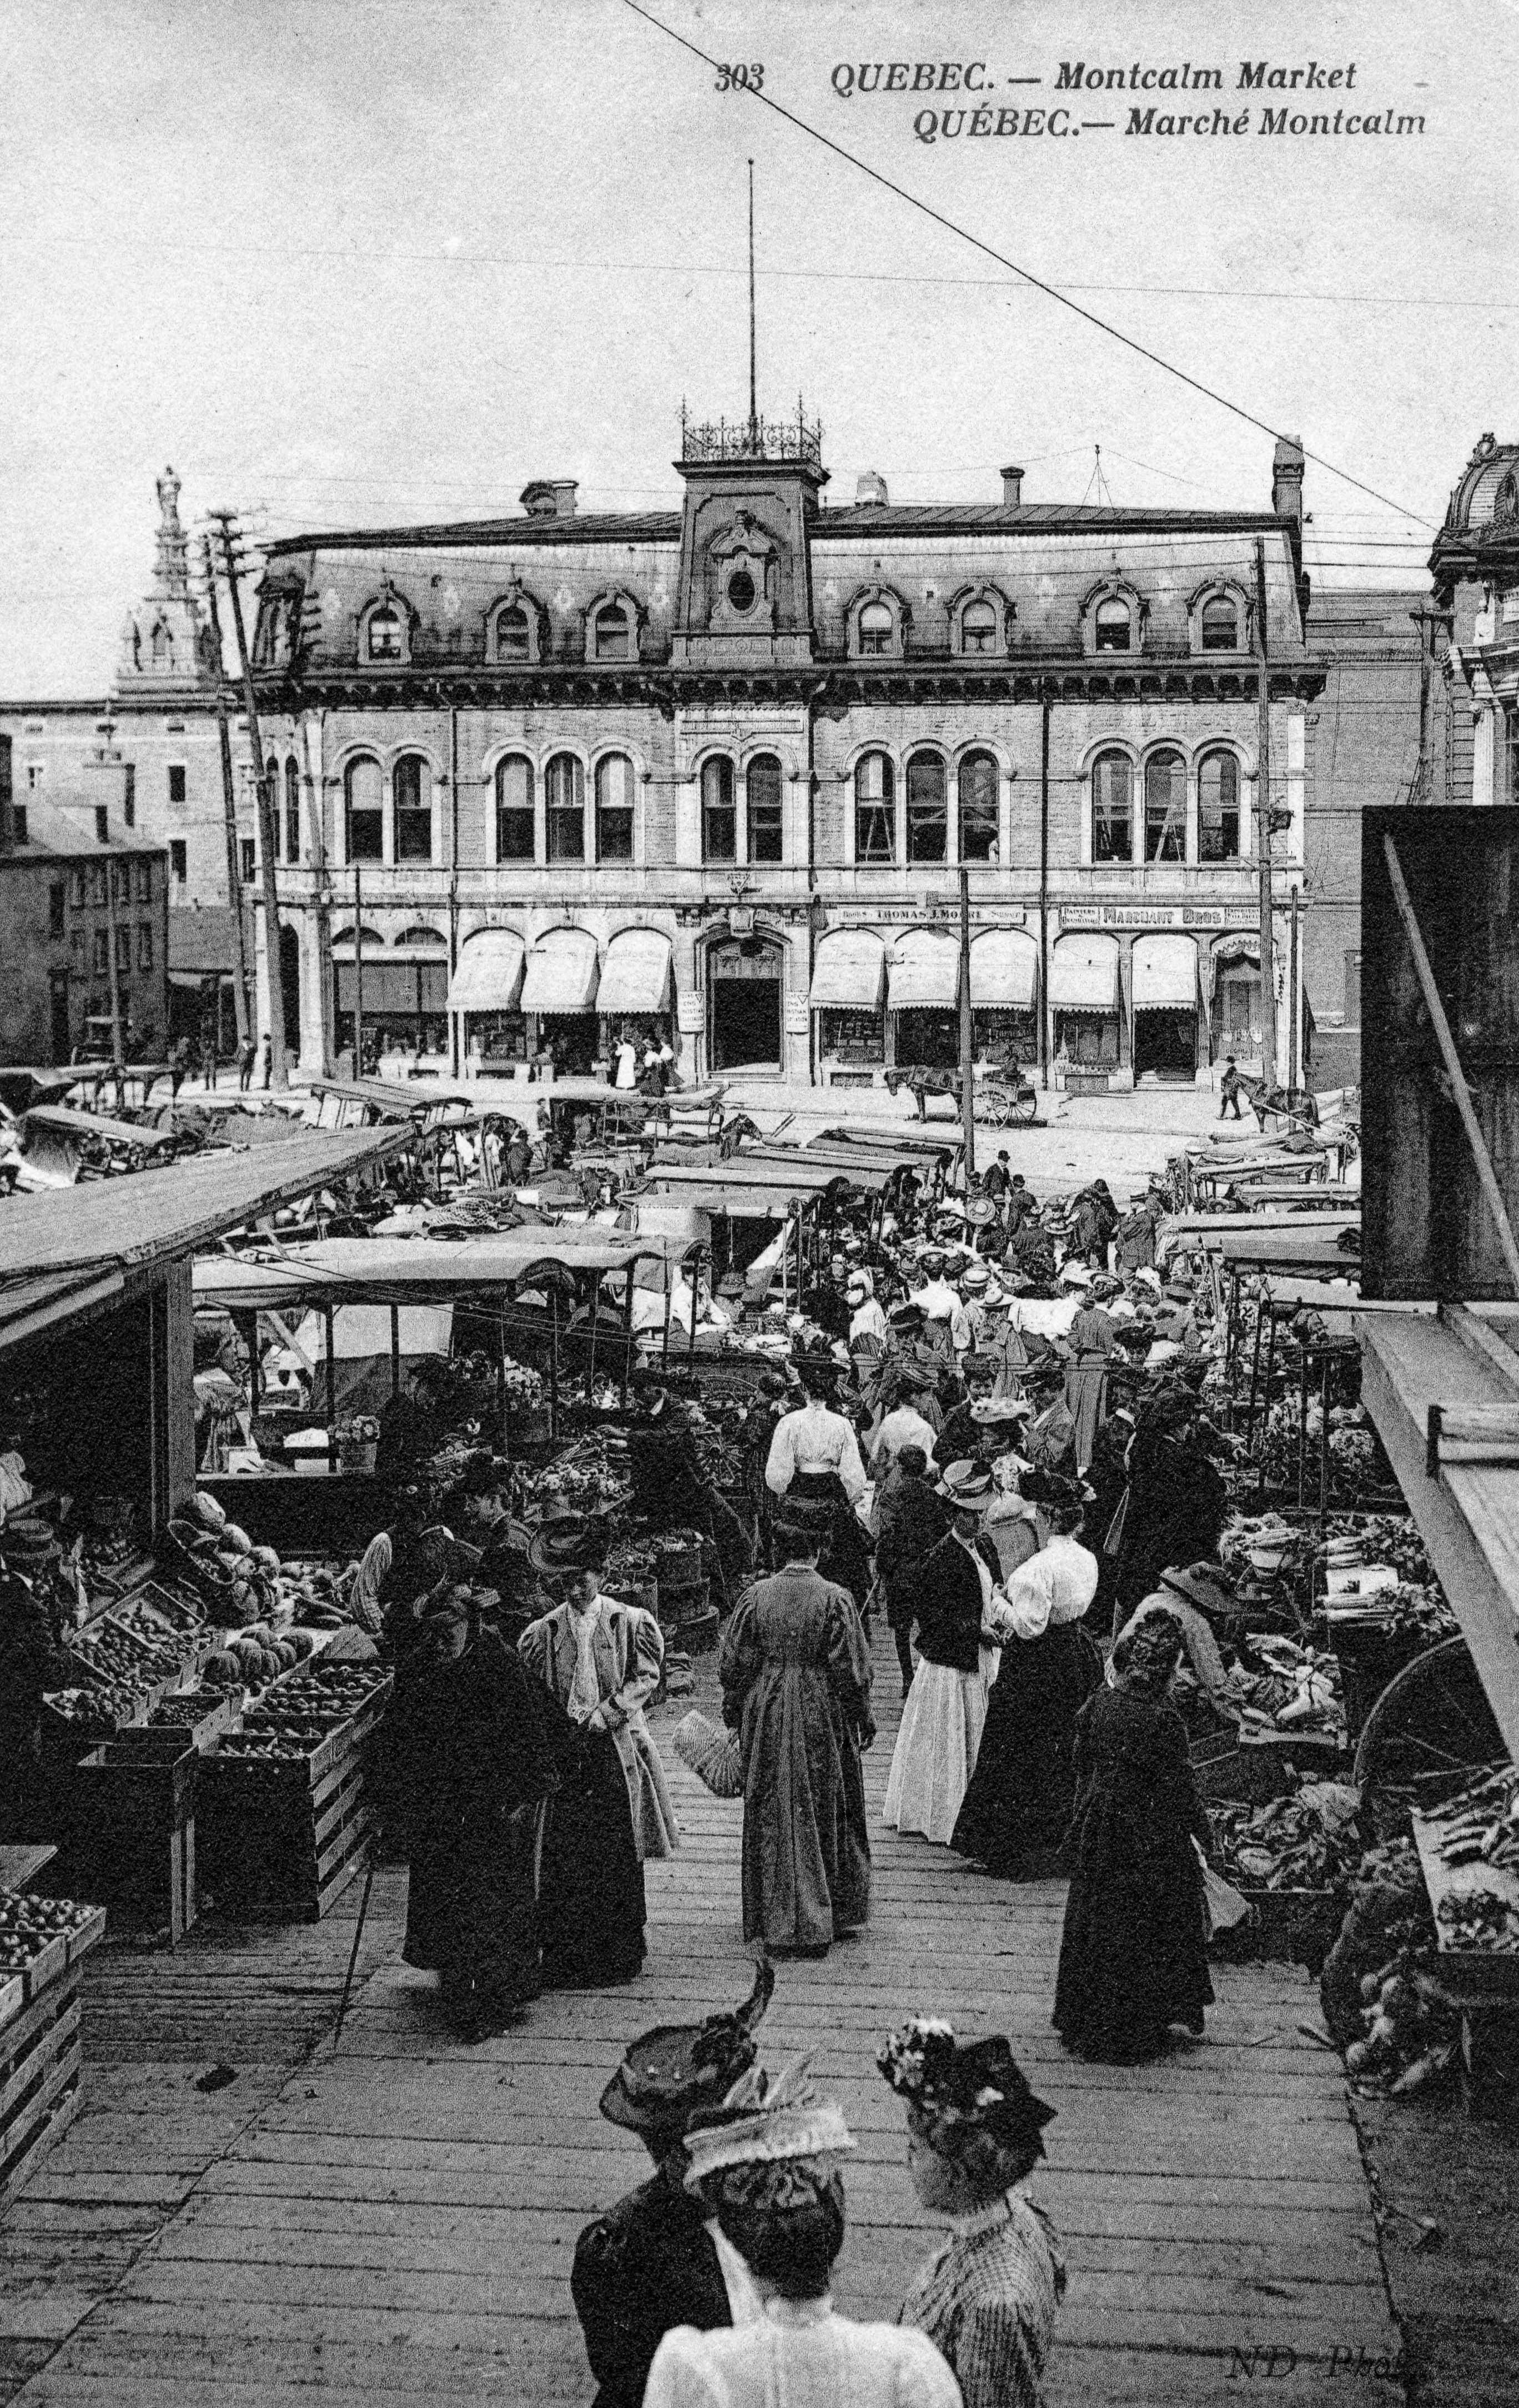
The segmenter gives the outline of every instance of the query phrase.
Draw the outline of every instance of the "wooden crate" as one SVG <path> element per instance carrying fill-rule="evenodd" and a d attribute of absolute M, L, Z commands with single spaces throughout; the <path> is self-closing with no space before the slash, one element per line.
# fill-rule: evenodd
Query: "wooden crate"
<path fill-rule="evenodd" d="M 105 1918 L 96 1916 L 64 1942 L 64 1963 L 0 2028 L 0 2214 L 3 2217 L 45 2155 L 68 2126 L 79 2107 L 81 2063 L 79 2031 L 83 1955 L 98 1940 Z M 12 1986 L 0 1983 L 0 1999 Z"/>
<path fill-rule="evenodd" d="M 176 1743 L 173 1754 L 160 1755 L 137 1731 L 135 1743 L 121 1739 L 92 1750 L 78 1763 L 69 1785 L 68 1833 L 62 1879 L 70 1891 L 107 1908 L 113 1924 L 135 1928 L 168 1928 L 175 1946 L 196 1919 L 196 1770 L 201 1759 L 182 1733 L 166 1734 Z"/>
<path fill-rule="evenodd" d="M 201 1869 L 207 1890 L 222 1911 L 243 1921 L 315 1921 L 321 1919 L 364 1866 L 373 1820 L 365 1787 L 365 1741 L 376 1716 L 363 1725 L 344 1725 L 307 1754 L 273 1761 L 231 1756 L 219 1746 L 204 1758 L 200 1817 Z"/>

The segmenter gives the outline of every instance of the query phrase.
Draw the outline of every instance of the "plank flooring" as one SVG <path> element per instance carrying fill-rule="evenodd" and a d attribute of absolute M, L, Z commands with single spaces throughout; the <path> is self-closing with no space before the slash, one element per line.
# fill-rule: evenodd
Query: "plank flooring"
<path fill-rule="evenodd" d="M 585 2219 L 646 2172 L 638 2144 L 599 2119 L 595 2103 L 628 2037 L 738 2000 L 750 1986 L 738 1898 L 740 1807 L 711 1799 L 665 1748 L 684 1839 L 677 1857 L 648 1869 L 651 1953 L 640 1980 L 619 1991 L 546 1996 L 509 2036 L 470 2050 L 440 2026 L 432 1982 L 398 1963 L 406 1875 L 384 1868 L 375 1885 L 354 2005 L 337 2048 L 330 2031 L 357 1914 L 357 1887 L 322 1926 L 276 1933 L 201 1926 L 174 1957 L 103 1951 L 86 1991 L 86 2109 L 0 2231 L 0 2395 L 41 2408 L 310 2408 L 314 2394 L 586 2404 L 593 2395 L 567 2287 L 575 2237 Z M 851 2228 L 837 2288 L 844 2313 L 889 2317 L 938 2234 L 908 2184 L 902 2114 L 873 2067 L 890 2025 L 913 2009 L 947 2013 L 963 2030 L 1001 2028 L 1056 2115 L 1033 2190 L 1062 2233 L 1070 2272 L 1050 2382 L 1050 2408 L 1216 2401 L 1267 2383 L 1274 2400 L 1312 2401 L 1349 2362 L 1358 2400 L 1402 2400 L 1401 2385 L 1376 2375 L 1398 2358 L 1376 2229 L 1338 2060 L 1298 2031 L 1317 2010 L 1306 1980 L 1282 1966 L 1220 1968 L 1207 2040 L 1150 2069 L 1082 2067 L 1065 2057 L 1048 2023 L 1064 1889 L 989 1883 L 940 1850 L 882 1831 L 879 1814 L 897 1718 L 896 1661 L 884 1638 L 877 1652 L 881 1733 L 866 1765 L 876 1875 L 871 1925 L 821 1961 L 784 1961 L 762 2038 L 768 2065 L 803 2052 L 843 2104 L 860 2145 L 846 2172 Z M 196 2087 L 217 2063 L 237 2070 L 224 2087 Z"/>

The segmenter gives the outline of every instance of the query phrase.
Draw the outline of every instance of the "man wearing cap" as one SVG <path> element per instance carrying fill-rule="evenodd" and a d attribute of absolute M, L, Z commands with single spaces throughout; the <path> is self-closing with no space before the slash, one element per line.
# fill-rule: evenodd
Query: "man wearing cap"
<path fill-rule="evenodd" d="M 682 2144 L 693 2117 L 719 2108 L 730 2088 L 755 2062 L 754 2032 L 774 1990 L 774 1970 L 762 1958 L 753 1992 L 738 2014 L 713 2015 L 700 2025 L 656 2028 L 635 2040 L 599 2101 L 607 2121 L 639 2136 L 655 2166 L 654 2174 L 583 2229 L 577 2244 L 570 2287 L 592 2370 L 600 2386 L 595 2408 L 640 2408 L 652 2360 L 666 2331 L 683 2326 L 705 2331 L 752 2322 L 761 2314 L 759 2297 L 748 2271 L 705 2206 L 683 2187 L 687 2160 Z"/>

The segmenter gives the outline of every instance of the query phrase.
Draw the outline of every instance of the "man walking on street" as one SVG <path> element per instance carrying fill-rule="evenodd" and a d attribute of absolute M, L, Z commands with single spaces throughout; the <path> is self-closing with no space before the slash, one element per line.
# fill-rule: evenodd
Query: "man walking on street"
<path fill-rule="evenodd" d="M 1220 1087 L 1221 1097 L 1220 1121 L 1227 1117 L 1229 1105 L 1232 1101 L 1234 1116 L 1237 1121 L 1241 1118 L 1240 1099 L 1243 1083 L 1238 1070 L 1235 1056 L 1231 1054 L 1227 1057 Z"/>

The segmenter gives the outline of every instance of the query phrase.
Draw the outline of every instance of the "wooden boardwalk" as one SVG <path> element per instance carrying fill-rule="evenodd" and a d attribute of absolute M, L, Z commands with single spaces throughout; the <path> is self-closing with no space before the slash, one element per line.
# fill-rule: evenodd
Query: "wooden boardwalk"
<path fill-rule="evenodd" d="M 105 1955 L 92 1994 L 90 2105 L 0 2234 L 0 2372 L 30 2408 L 193 2408 L 239 2393 L 270 2408 L 308 2408 L 318 2392 L 515 2403 L 586 2403 L 592 2393 L 567 2287 L 580 2224 L 647 2170 L 637 2144 L 599 2120 L 595 2103 L 627 2039 L 645 2026 L 738 2002 L 750 1980 L 738 1924 L 740 1809 L 710 1799 L 666 1754 L 685 1838 L 678 1857 L 649 1869 L 652 1953 L 641 1980 L 623 1991 L 545 1997 L 509 2036 L 471 2050 L 441 2030 L 431 1981 L 398 1965 L 405 1874 L 377 1880 L 362 1987 L 337 2053 L 327 2033 L 351 1937 L 351 1910 L 312 1931 L 226 1939 L 203 1930 L 173 1961 Z M 1356 2367 L 1356 2400 L 1403 2397 L 1370 2371 L 1397 2356 L 1372 2214 L 1338 2060 L 1298 2033 L 1317 2003 L 1303 1977 L 1277 1967 L 1224 1969 L 1206 2042 L 1150 2069 L 1107 2071 L 1067 2060 L 1048 2025 L 1063 1893 L 1058 1884 L 1012 1888 L 974 1875 L 946 1852 L 880 1831 L 898 1683 L 888 1643 L 877 1649 L 883 1730 L 867 1765 L 876 1870 L 872 1925 L 821 1962 L 782 1962 L 762 2050 L 771 2067 L 802 2050 L 844 2105 L 861 2145 L 846 2172 L 851 2227 L 837 2293 L 848 2314 L 893 2315 L 912 2268 L 936 2240 L 909 2186 L 901 2109 L 873 2070 L 879 2040 L 911 2009 L 946 2013 L 964 2029 L 1005 2028 L 1036 2086 L 1058 2111 L 1034 2191 L 1063 2233 L 1071 2274 L 1049 2386 L 1052 2408 L 1235 2399 L 1259 2385 L 1275 2400 L 1319 2401 L 1337 2368 Z M 208 2094 L 194 2081 L 217 2057 L 238 2068 L 236 2082 Z"/>

